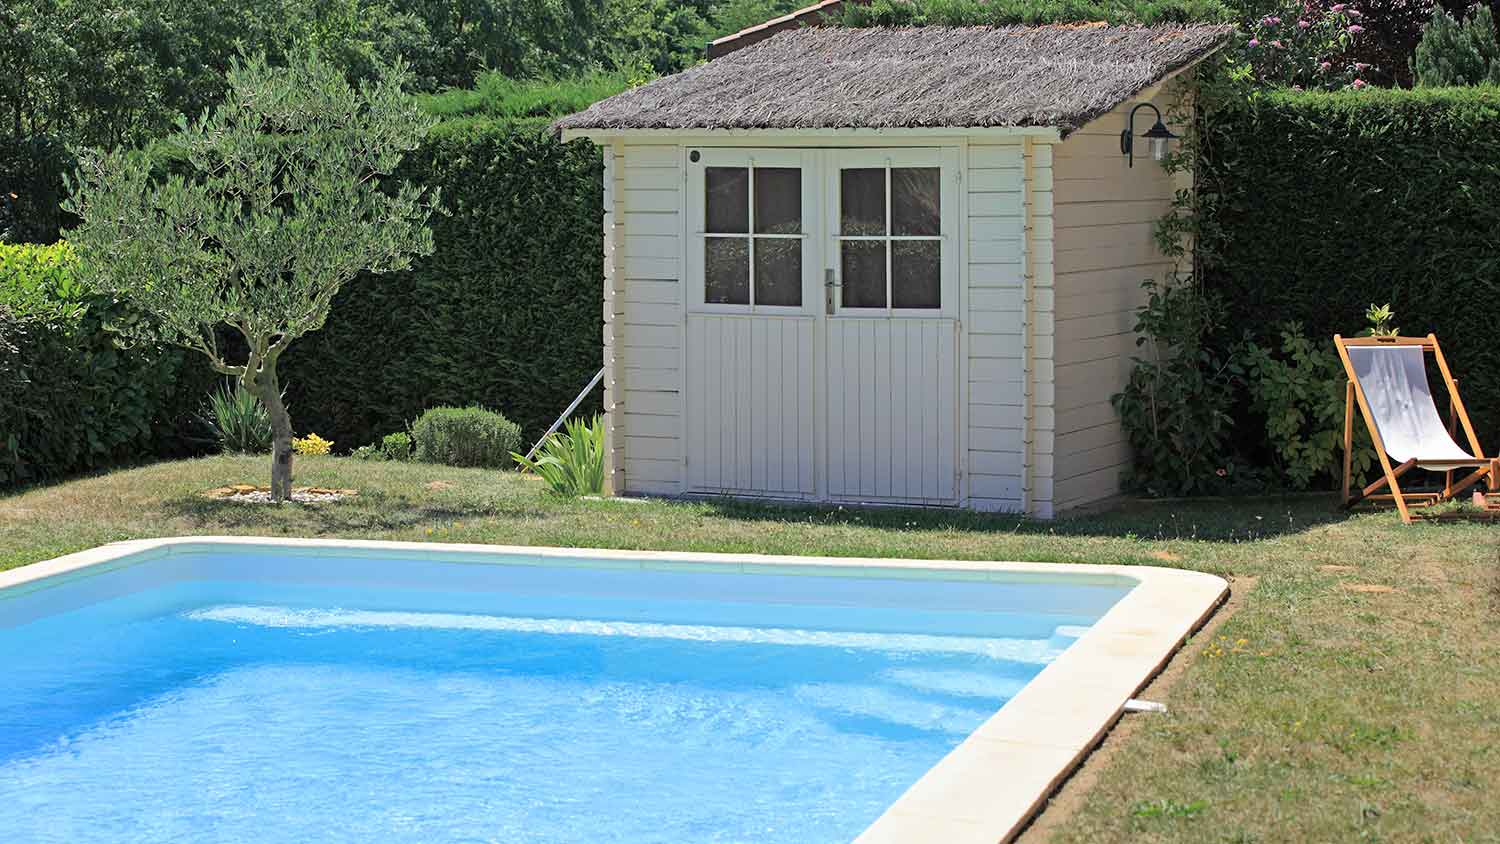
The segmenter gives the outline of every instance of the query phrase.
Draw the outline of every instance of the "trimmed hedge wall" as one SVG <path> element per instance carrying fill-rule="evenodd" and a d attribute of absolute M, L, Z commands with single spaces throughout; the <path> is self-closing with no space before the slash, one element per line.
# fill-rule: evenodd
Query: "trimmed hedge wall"
<path fill-rule="evenodd" d="M 157 457 L 181 457 L 195 450 L 189 426 L 215 376 L 196 353 L 172 348 L 145 346 L 121 347 L 106 326 L 141 316 L 85 288 L 74 278 L 75 255 L 65 242 L 49 246 L 0 244 L 0 487 L 58 477 L 71 473 Z"/>
<path fill-rule="evenodd" d="M 1234 333 L 1248 326 L 1261 339 L 1273 339 L 1279 322 L 1296 320 L 1317 338 L 1361 333 L 1367 305 L 1391 302 L 1403 335 L 1438 335 L 1487 454 L 1500 449 L 1500 117 L 1500 89 L 1471 88 L 1320 93 L 1275 92 L 1214 115 L 1206 122 L 1205 157 L 1199 164 L 1199 189 L 1219 194 L 1206 228 L 1204 279 L 1208 288 L 1225 298 Z M 1447 399 L 1438 386 L 1438 408 L 1446 415 Z"/>
<path fill-rule="evenodd" d="M 443 405 L 490 407 L 521 425 L 528 442 L 541 434 L 602 365 L 602 158 L 589 143 L 561 144 L 548 131 L 545 117 L 516 120 L 466 119 L 442 123 L 402 165 L 400 175 L 414 183 L 440 187 L 445 214 L 433 219 L 436 252 L 407 272 L 358 278 L 341 291 L 325 327 L 293 343 L 283 359 L 281 369 L 295 428 L 332 439 L 343 452 L 404 428 L 426 408 Z M 600 408 L 598 391 L 578 412 L 586 415 Z"/>

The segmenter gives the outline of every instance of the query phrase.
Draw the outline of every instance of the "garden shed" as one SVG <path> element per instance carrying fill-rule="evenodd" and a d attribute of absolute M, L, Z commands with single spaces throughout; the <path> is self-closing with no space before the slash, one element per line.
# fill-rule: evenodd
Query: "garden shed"
<path fill-rule="evenodd" d="M 730 495 L 833 502 L 935 505 L 1027 513 L 1041 517 L 1115 496 L 1131 455 L 1110 400 L 1129 376 L 1141 282 L 1170 268 L 1151 232 L 1182 184 L 1151 158 L 1158 118 L 1181 114 L 1176 76 L 1227 42 L 1229 26 L 1119 27 L 1096 25 L 991 28 L 807 28 L 785 31 L 697 67 L 606 99 L 556 124 L 565 139 L 588 138 L 604 151 L 604 331 L 607 481 L 615 494 Z M 1122 153 L 1122 132 L 1133 122 L 1131 156 Z"/>

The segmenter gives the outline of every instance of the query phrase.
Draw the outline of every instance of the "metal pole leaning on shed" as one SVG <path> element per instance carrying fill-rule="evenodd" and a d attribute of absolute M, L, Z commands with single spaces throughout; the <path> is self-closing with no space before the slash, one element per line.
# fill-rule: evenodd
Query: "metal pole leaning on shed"
<path fill-rule="evenodd" d="M 548 437 L 555 433 L 589 393 L 602 381 L 606 369 L 601 367 L 588 384 L 572 401 L 565 410 L 554 422 L 539 440 L 535 443 L 526 456 L 527 461 L 532 459 Z"/>

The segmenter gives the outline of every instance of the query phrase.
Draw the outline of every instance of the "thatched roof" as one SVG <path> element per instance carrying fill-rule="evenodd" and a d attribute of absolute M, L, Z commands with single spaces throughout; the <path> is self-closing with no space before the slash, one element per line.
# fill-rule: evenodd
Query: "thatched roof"
<path fill-rule="evenodd" d="M 1229 38 L 1232 27 L 1219 25 L 1124 27 L 1088 24 L 1027 27 L 904 28 L 900 29 L 819 27 L 788 31 L 705 64 L 611 97 L 554 124 L 560 130 L 655 129 L 748 129 L 974 127 L 1058 127 L 1066 133 L 1103 114 L 1173 72 L 1213 52 Z"/>

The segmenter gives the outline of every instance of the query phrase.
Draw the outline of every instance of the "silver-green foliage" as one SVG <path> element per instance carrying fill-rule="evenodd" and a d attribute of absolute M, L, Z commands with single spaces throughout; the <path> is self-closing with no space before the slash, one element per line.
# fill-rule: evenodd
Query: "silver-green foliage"
<path fill-rule="evenodd" d="M 1488 84 L 1500 84 L 1500 40 L 1490 8 L 1480 3 L 1461 24 L 1441 6 L 1434 5 L 1432 18 L 1424 28 L 1412 62 L 1413 76 L 1418 87 L 1443 87 Z"/>
<path fill-rule="evenodd" d="M 185 154 L 186 170 L 157 179 L 141 156 L 125 150 L 82 152 L 69 209 L 83 220 L 70 236 L 95 287 L 137 305 L 153 317 L 128 327 L 137 339 L 175 343 L 205 354 L 217 371 L 240 379 L 268 408 L 274 432 L 271 493 L 280 500 L 290 495 L 292 430 L 275 369 L 289 343 L 323 325 L 338 289 L 364 271 L 379 273 L 408 269 L 414 257 L 432 253 L 433 241 L 427 224 L 437 197 L 419 187 L 382 181 L 423 138 L 433 123 L 402 89 L 410 74 L 402 63 L 382 68 L 375 79 L 351 87 L 336 67 L 309 53 L 275 68 L 260 55 L 233 62 L 227 78 L 228 93 L 220 106 L 193 121 L 182 120 L 170 141 Z M 238 334 L 246 356 L 233 361 L 219 339 L 225 329 Z"/>
<path fill-rule="evenodd" d="M 521 445 L 521 428 L 500 414 L 477 406 L 464 408 L 452 407 L 438 407 L 427 410 L 412 424 L 410 435 L 414 458 L 418 461 L 465 467 L 503 468 L 510 464 L 510 454 Z"/>
<path fill-rule="evenodd" d="M 512 457 L 523 467 L 536 473 L 557 493 L 572 496 L 601 493 L 603 486 L 604 462 L 604 425 L 596 414 L 590 421 L 568 420 L 563 432 L 549 435 L 535 457 L 530 459 L 520 453 L 512 453 Z"/>

